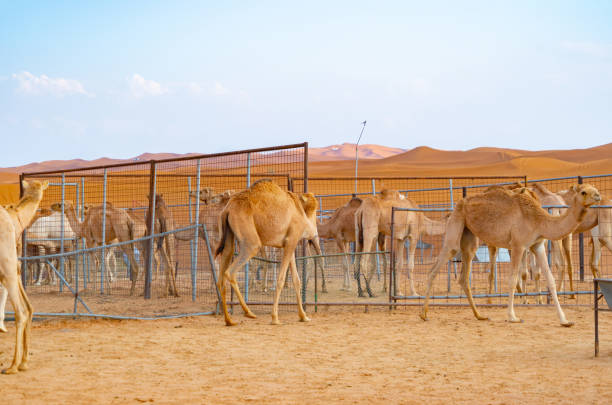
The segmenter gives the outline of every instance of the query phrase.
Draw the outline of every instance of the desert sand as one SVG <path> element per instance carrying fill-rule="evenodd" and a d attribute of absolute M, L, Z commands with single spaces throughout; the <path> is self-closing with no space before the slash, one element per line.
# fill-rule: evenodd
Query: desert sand
<path fill-rule="evenodd" d="M 210 316 L 161 321 L 53 320 L 34 323 L 31 369 L 24 373 L 1 377 L 2 397 L 6 403 L 211 403 L 222 404 L 245 403 L 489 403 L 493 404 L 516 403 L 606 403 L 612 399 L 612 318 L 604 313 L 601 318 L 601 353 L 599 358 L 593 358 L 593 316 L 590 308 L 573 308 L 566 310 L 577 326 L 568 329 L 560 327 L 553 315 L 553 308 L 519 308 L 518 312 L 526 321 L 521 324 L 507 324 L 504 309 L 487 309 L 492 321 L 475 321 L 469 309 L 433 308 L 429 322 L 422 322 L 417 315 L 418 307 L 390 311 L 384 309 L 363 313 L 332 309 L 313 314 L 311 323 L 299 323 L 294 311 L 281 313 L 282 326 L 271 326 L 267 309 L 255 321 L 236 316 L 241 325 L 225 328 L 221 317 Z M 0 361 L 7 366 L 15 335 L 12 329 L 9 334 L 0 337 Z"/>

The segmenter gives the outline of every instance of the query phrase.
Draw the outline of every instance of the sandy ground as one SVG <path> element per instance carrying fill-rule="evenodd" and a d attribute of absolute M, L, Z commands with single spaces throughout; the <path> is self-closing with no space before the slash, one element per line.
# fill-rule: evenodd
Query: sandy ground
<path fill-rule="evenodd" d="M 492 320 L 485 322 L 474 321 L 468 308 L 432 308 L 429 322 L 424 323 L 417 316 L 418 307 L 391 311 L 380 309 L 364 313 L 337 308 L 310 314 L 313 322 L 300 324 L 294 311 L 281 313 L 282 326 L 270 326 L 268 308 L 259 308 L 259 319 L 249 321 L 237 312 L 236 317 L 242 324 L 231 328 L 223 326 L 222 318 L 210 316 L 160 321 L 54 320 L 34 322 L 31 370 L 12 376 L 0 376 L 2 399 L 7 403 L 169 403 L 178 402 L 217 403 L 531 403 L 606 403 L 612 401 L 612 318 L 608 313 L 601 316 L 601 356 L 593 359 L 593 316 L 590 308 L 568 308 L 567 315 L 577 326 L 568 329 L 560 327 L 553 308 L 517 308 L 525 323 L 507 324 L 504 309 L 483 308 Z M 9 334 L 0 336 L 0 360 L 5 368 L 11 360 L 14 341 L 14 327 L 10 324 Z"/>

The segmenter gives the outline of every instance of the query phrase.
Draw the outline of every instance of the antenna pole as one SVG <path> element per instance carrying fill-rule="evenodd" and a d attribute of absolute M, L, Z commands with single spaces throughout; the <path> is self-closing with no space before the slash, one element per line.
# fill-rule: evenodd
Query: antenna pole
<path fill-rule="evenodd" d="M 365 119 L 361 124 L 362 124 L 362 128 L 358 139 L 356 145 L 355 169 L 355 184 L 354 193 L 357 194 L 357 187 L 358 167 L 358 146 L 363 133 L 367 122 Z"/>

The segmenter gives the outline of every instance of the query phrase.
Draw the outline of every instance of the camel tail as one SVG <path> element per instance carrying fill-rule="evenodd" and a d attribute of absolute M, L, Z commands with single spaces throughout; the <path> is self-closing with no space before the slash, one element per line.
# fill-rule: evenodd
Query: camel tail
<path fill-rule="evenodd" d="M 355 250 L 356 252 L 360 252 L 362 251 L 363 243 L 363 230 L 362 217 L 362 213 L 359 209 L 355 214 L 355 244 L 356 242 Z"/>
<path fill-rule="evenodd" d="M 221 230 L 222 235 L 218 246 L 215 252 L 215 258 L 217 258 L 223 251 L 225 249 L 226 241 L 233 236 L 233 231 L 230 226 L 228 217 L 230 213 L 224 210 L 221 215 L 219 219 L 219 227 Z"/>

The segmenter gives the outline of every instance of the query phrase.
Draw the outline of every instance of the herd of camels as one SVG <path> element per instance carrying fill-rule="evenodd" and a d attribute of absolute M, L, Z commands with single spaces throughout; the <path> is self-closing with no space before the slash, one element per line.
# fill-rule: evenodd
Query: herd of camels
<path fill-rule="evenodd" d="M 493 267 L 498 247 L 511 251 L 511 274 L 509 283 L 508 318 L 509 322 L 520 322 L 514 311 L 515 288 L 523 289 L 528 260 L 532 260 L 537 289 L 543 272 L 562 326 L 571 326 L 559 304 L 556 284 L 546 257 L 545 241 L 551 240 L 553 262 L 561 271 L 561 284 L 566 270 L 569 276 L 570 290 L 574 292 L 571 256 L 571 237 L 573 233 L 590 231 L 593 242 L 591 270 L 597 276 L 602 244 L 612 251 L 612 209 L 587 209 L 596 204 L 612 204 L 612 200 L 602 199 L 597 189 L 587 183 L 559 193 L 553 193 L 537 183 L 533 186 L 493 186 L 481 193 L 464 198 L 444 220 L 434 220 L 417 210 L 396 211 L 393 233 L 391 227 L 391 207 L 418 209 L 417 205 L 395 190 L 383 190 L 379 194 L 362 199 L 354 197 L 322 223 L 317 220 L 318 202 L 313 193 L 296 193 L 284 190 L 271 180 L 263 179 L 243 191 L 218 193 L 207 187 L 192 198 L 199 198 L 204 211 L 200 213 L 200 222 L 206 224 L 217 243 L 215 258 L 219 260 L 219 276 L 217 284 L 226 325 L 234 325 L 226 305 L 226 283 L 234 290 L 246 317 L 255 318 L 241 294 L 236 273 L 257 254 L 265 255 L 265 247 L 282 248 L 272 310 L 272 323 L 278 324 L 278 305 L 289 266 L 296 295 L 299 320 L 310 321 L 303 308 L 300 277 L 297 271 L 295 250 L 300 240 L 306 240 L 320 256 L 319 238 L 333 239 L 343 254 L 343 290 L 351 290 L 352 278 L 357 281 L 358 296 L 374 296 L 371 284 L 375 266 L 368 263 L 373 254 L 360 254 L 355 260 L 352 277 L 348 247 L 354 241 L 357 253 L 385 251 L 385 241 L 391 238 L 396 252 L 409 240 L 407 277 L 411 295 L 417 296 L 412 274 L 417 243 L 424 235 L 443 235 L 443 243 L 436 261 L 428 273 L 424 304 L 420 316 L 426 320 L 434 278 L 442 266 L 460 251 L 462 255 L 460 281 L 476 319 L 486 319 L 475 306 L 470 285 L 471 262 L 481 241 L 488 245 L 490 254 L 489 293 L 493 285 Z M 29 337 L 33 311 L 20 279 L 21 266 L 17 258 L 21 250 L 21 235 L 26 228 L 52 239 L 44 230 L 43 224 L 62 211 L 62 206 L 56 203 L 48 210 L 38 210 L 48 182 L 23 181 L 23 197 L 17 204 L 0 208 L 0 282 L 4 287 L 0 301 L 0 331 L 7 332 L 4 323 L 4 306 L 8 296 L 14 308 L 17 332 L 13 363 L 2 373 L 12 373 L 27 369 Z M 128 211 L 109 204 L 90 207 L 80 218 L 73 205 L 67 200 L 63 208 L 68 223 L 63 234 L 85 239 L 88 248 L 143 238 L 149 218 L 141 218 Z M 162 258 L 165 265 L 165 294 L 178 296 L 176 285 L 176 240 L 192 240 L 194 232 L 171 233 L 176 228 L 172 214 L 161 195 L 155 195 L 155 232 L 165 235 L 155 240 L 152 258 L 159 267 Z M 130 294 L 134 294 L 140 271 L 133 244 L 122 244 L 121 249 L 131 264 L 131 283 Z M 110 282 L 115 277 L 108 255 L 104 260 Z M 541 205 L 566 205 L 548 212 Z M 397 254 L 397 268 L 402 269 L 403 254 Z M 322 290 L 326 291 L 324 272 L 321 264 Z M 141 252 L 147 251 L 146 240 L 139 243 Z M 384 270 L 383 291 L 388 286 Z M 58 246 L 45 246 L 52 253 Z M 396 276 L 393 288 L 398 291 Z"/>

